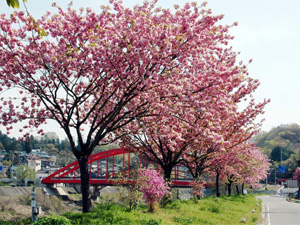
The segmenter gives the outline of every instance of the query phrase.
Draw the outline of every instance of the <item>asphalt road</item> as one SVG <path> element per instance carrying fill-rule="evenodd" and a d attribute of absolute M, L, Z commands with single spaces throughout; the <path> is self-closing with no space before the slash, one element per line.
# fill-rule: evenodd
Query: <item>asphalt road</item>
<path fill-rule="evenodd" d="M 273 195 L 269 196 L 259 196 L 258 198 L 262 199 L 262 201 L 265 207 L 263 209 L 264 225 L 300 225 L 300 203 L 288 202 L 285 195 Z"/>

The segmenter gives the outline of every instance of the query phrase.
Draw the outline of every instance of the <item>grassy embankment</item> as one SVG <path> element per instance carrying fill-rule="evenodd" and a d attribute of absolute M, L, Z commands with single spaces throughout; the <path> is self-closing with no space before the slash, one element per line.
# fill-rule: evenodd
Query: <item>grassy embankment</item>
<path fill-rule="evenodd" d="M 94 210 L 90 213 L 84 214 L 67 212 L 62 216 L 69 219 L 69 223 L 62 223 L 65 224 L 122 224 L 127 225 L 131 224 L 152 225 L 160 224 L 164 225 L 189 224 L 199 224 L 204 225 L 208 224 L 225 225 L 231 225 L 242 224 L 241 219 L 245 218 L 248 224 L 257 224 L 261 211 L 261 202 L 252 195 L 248 195 L 246 196 L 241 196 L 221 197 L 219 198 L 211 197 L 200 200 L 197 204 L 193 200 L 183 201 L 176 200 L 163 209 L 159 209 L 156 213 L 148 213 L 146 205 L 139 205 L 136 210 L 129 211 L 119 204 L 106 203 L 100 204 L 96 204 Z M 255 209 L 255 213 L 251 211 Z"/>
<path fill-rule="evenodd" d="M 238 196 L 215 198 L 209 198 L 203 199 L 196 203 L 193 201 L 175 201 L 169 205 L 168 205 L 166 209 L 161 209 L 155 213 L 148 213 L 146 206 L 141 206 L 135 211 L 128 212 L 122 207 L 118 205 L 99 205 L 97 209 L 89 215 L 85 215 L 82 217 L 78 214 L 67 214 L 66 216 L 74 222 L 76 220 L 85 224 L 162 224 L 169 225 L 182 224 L 217 224 L 219 225 L 224 224 L 228 225 L 232 224 L 235 225 L 241 223 L 241 218 L 246 218 L 248 224 L 256 224 L 261 212 L 260 202 L 258 202 L 254 196 L 250 195 L 251 196 Z M 255 214 L 251 211 L 255 209 Z"/>

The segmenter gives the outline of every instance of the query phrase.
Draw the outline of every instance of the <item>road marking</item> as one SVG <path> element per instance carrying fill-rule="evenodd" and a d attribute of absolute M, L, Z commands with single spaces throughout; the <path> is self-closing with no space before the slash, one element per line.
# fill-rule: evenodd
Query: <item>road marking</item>
<path fill-rule="evenodd" d="M 266 204 L 266 207 L 267 219 L 266 223 L 267 222 L 266 224 L 269 225 L 271 225 L 270 217 L 270 213 L 269 208 Z"/>

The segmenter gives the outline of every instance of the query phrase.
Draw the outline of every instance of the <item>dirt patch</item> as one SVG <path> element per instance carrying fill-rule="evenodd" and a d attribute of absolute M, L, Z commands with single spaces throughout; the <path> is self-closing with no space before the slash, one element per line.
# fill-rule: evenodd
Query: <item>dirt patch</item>
<path fill-rule="evenodd" d="M 0 196 L 0 221 L 19 221 L 25 219 L 31 218 L 31 214 L 32 210 L 31 205 L 31 198 L 30 194 L 20 196 Z M 68 211 L 80 212 L 81 208 L 72 201 L 64 201 L 60 198 L 55 196 L 51 196 L 44 194 L 40 188 L 37 188 L 36 193 L 36 200 L 37 206 L 40 206 L 42 210 L 41 214 L 39 217 L 43 216 L 52 215 L 60 215 Z"/>
<path fill-rule="evenodd" d="M 18 205 L 14 205 L 13 210 L 16 213 L 25 218 L 26 218 L 31 216 L 32 210 L 31 206 Z"/>

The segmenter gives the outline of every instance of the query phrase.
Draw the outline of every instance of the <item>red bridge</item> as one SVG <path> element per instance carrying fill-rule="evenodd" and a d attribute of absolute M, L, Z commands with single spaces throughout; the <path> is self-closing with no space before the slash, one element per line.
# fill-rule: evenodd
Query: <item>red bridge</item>
<path fill-rule="evenodd" d="M 123 148 L 119 148 L 103 152 L 101 152 L 91 155 L 88 162 L 89 167 L 90 183 L 96 185 L 114 185 L 118 181 L 122 180 L 126 181 L 130 181 L 131 171 L 132 171 L 141 167 L 146 168 L 150 165 L 155 169 L 161 174 L 163 173 L 162 168 L 156 163 L 147 160 L 128 151 Z M 47 184 L 62 183 L 77 184 L 81 183 L 80 175 L 80 171 L 78 161 L 76 161 L 58 170 L 42 180 L 42 183 Z M 173 170 L 171 177 L 172 186 L 190 186 L 190 183 L 192 180 L 186 168 L 180 166 L 176 166 Z"/>

